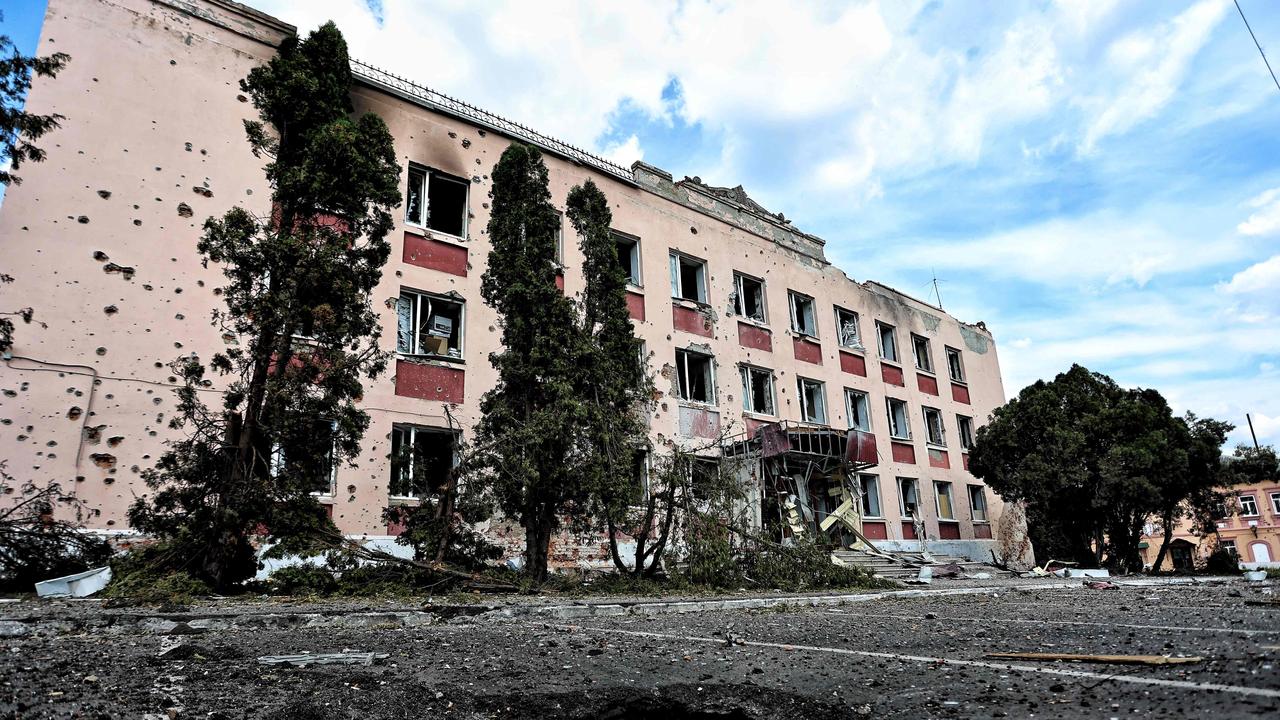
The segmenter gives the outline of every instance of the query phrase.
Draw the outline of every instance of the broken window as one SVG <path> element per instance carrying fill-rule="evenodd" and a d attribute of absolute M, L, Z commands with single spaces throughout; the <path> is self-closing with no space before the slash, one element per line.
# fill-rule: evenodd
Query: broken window
<path fill-rule="evenodd" d="M 1258 516 L 1258 511 L 1255 499 L 1253 495 L 1239 495 L 1238 500 L 1242 516 Z"/>
<path fill-rule="evenodd" d="M 900 505 L 902 515 L 907 518 L 911 518 L 915 517 L 919 507 L 918 494 L 918 484 L 916 480 L 912 478 L 898 477 Z"/>
<path fill-rule="evenodd" d="M 882 513 L 878 483 L 878 476 L 871 474 L 858 474 L 858 480 L 861 497 L 862 515 L 867 518 L 877 518 L 882 517 Z"/>
<path fill-rule="evenodd" d="M 876 322 L 878 338 L 879 354 L 881 358 L 890 362 L 898 363 L 898 353 L 896 345 L 895 330 L 894 326 Z"/>
<path fill-rule="evenodd" d="M 648 502 L 650 489 L 649 482 L 648 453 L 644 450 L 637 450 L 632 453 L 631 476 L 634 484 L 632 489 L 635 491 L 630 504 L 634 506 L 642 505 Z"/>
<path fill-rule="evenodd" d="M 776 415 L 775 410 L 772 371 L 743 364 L 740 368 L 742 382 L 743 402 L 743 409 L 748 412 L 766 415 Z"/>
<path fill-rule="evenodd" d="M 962 360 L 961 351 L 951 347 L 945 347 L 945 352 L 948 366 L 949 376 L 952 381 L 961 383 L 965 382 L 965 375 Z"/>
<path fill-rule="evenodd" d="M 976 522 L 988 522 L 987 504 L 984 487 L 980 485 L 969 485 L 968 489 L 972 518 Z"/>
<path fill-rule="evenodd" d="M 955 520 L 952 495 L 952 483 L 939 481 L 934 481 L 936 507 L 939 519 L 948 520 Z"/>
<path fill-rule="evenodd" d="M 391 434 L 391 474 L 389 484 L 389 495 L 399 498 L 419 498 L 442 492 L 446 488 L 450 474 L 455 465 L 456 434 L 449 430 L 409 425 L 395 424 Z"/>
<path fill-rule="evenodd" d="M 912 334 L 911 336 L 914 359 L 916 368 L 924 372 L 933 373 L 933 367 L 931 355 L 930 343 L 928 339 L 918 335 Z"/>
<path fill-rule="evenodd" d="M 813 298 L 793 291 L 789 291 L 792 330 L 797 334 L 812 337 L 817 337 L 817 328 L 815 318 L 815 304 Z"/>
<path fill-rule="evenodd" d="M 739 316 L 749 318 L 757 322 L 766 323 L 764 284 L 762 280 L 735 272 L 734 277 L 735 286 L 734 293 L 734 303 L 735 313 Z"/>
<path fill-rule="evenodd" d="M 907 405 L 905 401 L 892 398 L 886 398 L 890 436 L 895 439 L 909 440 L 911 436 L 908 419 Z"/>
<path fill-rule="evenodd" d="M 707 300 L 706 269 L 706 262 L 675 251 L 671 251 L 669 256 L 672 292 L 672 297 L 683 299 L 705 304 Z"/>
<path fill-rule="evenodd" d="M 798 391 L 802 420 L 809 423 L 822 424 L 827 424 L 827 416 L 825 404 L 825 388 L 823 382 L 798 377 Z"/>
<path fill-rule="evenodd" d="M 695 500 L 704 500 L 715 495 L 718 482 L 719 470 L 719 463 L 716 459 L 700 458 L 693 458 L 689 466 L 690 480 L 690 490 Z"/>
<path fill-rule="evenodd" d="M 858 313 L 836 306 L 835 311 L 838 343 L 842 347 L 862 351 L 864 348 L 860 338 L 859 319 Z"/>
<path fill-rule="evenodd" d="M 397 352 L 410 355 L 430 355 L 457 360 L 462 360 L 464 305 L 463 300 L 402 289 L 397 305 Z"/>
<path fill-rule="evenodd" d="M 847 416 L 849 423 L 849 427 L 866 432 L 871 430 L 871 421 L 869 409 L 869 400 L 866 393 L 849 389 L 845 390 Z"/>
<path fill-rule="evenodd" d="M 945 447 L 946 443 L 945 432 L 942 415 L 940 411 L 934 408 L 924 407 L 923 412 L 927 434 L 927 442 L 933 445 Z"/>
<path fill-rule="evenodd" d="M 678 381 L 678 392 L 681 400 L 715 404 L 715 397 L 713 373 L 713 356 L 689 350 L 677 349 L 676 354 Z"/>
<path fill-rule="evenodd" d="M 278 444 L 273 444 L 270 455 L 269 470 L 272 477 L 282 477 L 285 473 L 301 474 L 308 477 L 306 484 L 309 492 L 314 495 L 331 496 L 335 493 L 337 468 L 336 447 L 336 421 L 319 419 L 313 421 L 305 437 L 293 438 L 290 443 L 295 453 L 286 453 L 285 448 Z"/>
<path fill-rule="evenodd" d="M 618 261 L 624 272 L 630 285 L 641 286 L 640 260 L 639 239 L 628 235 L 613 231 Z"/>
<path fill-rule="evenodd" d="M 467 202 L 469 184 L 467 180 L 447 175 L 431 168 L 411 166 L 409 170 L 409 183 L 406 195 L 406 223 L 426 228 L 449 235 L 462 238 L 466 236 L 467 217 L 468 213 Z"/>
<path fill-rule="evenodd" d="M 966 451 L 971 449 L 974 443 L 973 434 L 972 418 L 965 416 L 958 415 L 956 416 L 961 449 Z"/>

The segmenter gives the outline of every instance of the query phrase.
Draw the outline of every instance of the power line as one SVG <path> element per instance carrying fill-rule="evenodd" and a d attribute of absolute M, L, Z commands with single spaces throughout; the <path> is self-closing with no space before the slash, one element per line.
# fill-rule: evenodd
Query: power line
<path fill-rule="evenodd" d="M 1278 89 L 1280 89 L 1280 82 L 1266 57 L 1264 52 L 1245 16 L 1238 0 L 1233 0 L 1242 19 L 1262 58 Z"/>

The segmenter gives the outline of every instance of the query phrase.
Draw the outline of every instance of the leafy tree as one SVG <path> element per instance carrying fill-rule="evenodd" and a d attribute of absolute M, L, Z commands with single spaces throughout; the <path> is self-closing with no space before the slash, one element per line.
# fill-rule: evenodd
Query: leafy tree
<path fill-rule="evenodd" d="M 526 572 L 539 583 L 546 578 L 550 540 L 563 512 L 580 517 L 587 501 L 588 483 L 577 471 L 583 413 L 578 391 L 583 344 L 574 304 L 556 287 L 556 235 L 559 219 L 550 202 L 547 169 L 538 150 L 516 142 L 506 149 L 493 171 L 492 208 L 487 230 L 492 245 L 481 287 L 483 299 L 499 313 L 503 348 L 489 357 L 498 374 L 497 383 L 483 396 L 473 449 L 466 460 L 468 474 L 495 497 L 504 514 L 519 521 L 526 532 Z"/>
<path fill-rule="evenodd" d="M 583 405 L 584 434 L 582 444 L 581 474 L 590 489 L 591 513 L 607 529 L 612 559 L 620 572 L 628 571 L 617 550 L 618 523 L 625 522 L 629 509 L 643 498 L 641 479 L 633 469 L 643 460 L 648 444 L 648 426 L 645 407 L 652 395 L 653 383 L 644 369 L 640 340 L 635 336 L 626 301 L 627 277 L 618 260 L 617 244 L 611 230 L 612 217 L 605 194 L 589 179 L 583 185 L 574 187 L 568 196 L 566 213 L 580 240 L 586 286 L 582 301 L 581 333 L 587 341 L 578 376 L 578 389 Z M 632 534 L 637 543 L 634 572 L 641 573 L 657 545 L 646 544 L 653 526 L 645 524 Z"/>
<path fill-rule="evenodd" d="M 1161 546 L 1152 565 L 1157 570 L 1162 566 L 1178 522 L 1185 518 L 1191 521 L 1193 531 L 1205 536 L 1216 530 L 1215 508 L 1220 504 L 1221 496 L 1217 489 L 1224 483 L 1222 447 L 1234 425 L 1209 418 L 1200 418 L 1189 412 L 1183 417 L 1175 419 L 1177 442 L 1185 451 L 1186 462 L 1165 477 L 1159 489 L 1160 497 L 1159 518 L 1163 534 Z"/>
<path fill-rule="evenodd" d="M 288 37 L 268 64 L 253 69 L 240 85 L 260 112 L 260 121 L 246 121 L 246 133 L 254 155 L 268 157 L 265 173 L 274 190 L 272 216 L 263 219 L 240 207 L 207 221 L 197 248 L 205 263 L 220 263 L 229 282 L 223 289 L 226 310 L 215 312 L 214 321 L 240 343 L 212 357 L 208 367 L 192 355 L 173 363 L 183 381 L 174 426 L 188 429 L 187 438 L 174 442 L 146 478 L 157 492 L 130 508 L 131 525 L 165 540 L 172 551 L 160 555 L 169 570 L 182 570 L 220 590 L 252 576 L 256 565 L 250 535 L 269 532 L 278 553 L 300 550 L 331 525 L 311 491 L 327 487 L 333 466 L 356 455 L 369 417 L 356 406 L 364 378 L 375 378 L 386 366 L 386 354 L 378 349 L 379 322 L 369 300 L 389 253 L 390 209 L 399 203 L 399 175 L 392 138 L 381 118 L 370 113 L 354 119 L 349 94 L 350 75 L 346 43 L 336 26 L 329 22 L 303 39 Z M 204 404 L 209 370 L 231 378 L 219 409 Z"/>
<path fill-rule="evenodd" d="M 46 152 L 34 143 L 56 127 L 66 118 L 59 114 L 38 115 L 25 111 L 24 102 L 34 76 L 54 78 L 70 59 L 70 55 L 59 53 L 43 57 L 25 56 L 19 52 L 9 36 L 0 34 L 0 185 L 20 184 L 21 178 L 13 173 L 25 162 L 39 162 L 45 159 Z M 12 318 L 17 317 L 30 324 L 35 313 L 30 306 L 14 311 L 0 313 L 0 354 L 12 348 L 15 324 Z M 13 276 L 0 272 L 0 283 L 7 284 L 13 282 Z"/>
<path fill-rule="evenodd" d="M 1226 461 L 1223 471 L 1223 485 L 1227 486 L 1253 484 L 1280 479 L 1280 460 L 1274 447 L 1269 446 L 1252 447 L 1240 444 Z"/>

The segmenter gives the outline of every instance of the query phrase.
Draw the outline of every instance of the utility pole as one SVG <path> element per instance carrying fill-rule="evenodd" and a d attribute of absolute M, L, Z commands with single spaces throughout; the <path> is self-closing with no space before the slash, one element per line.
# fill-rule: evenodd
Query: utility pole
<path fill-rule="evenodd" d="M 1246 418 L 1250 431 L 1255 449 L 1256 450 L 1260 449 L 1258 441 L 1254 429 L 1251 418 L 1250 414 L 1246 413 Z"/>
<path fill-rule="evenodd" d="M 932 275 L 932 283 L 939 309 L 943 309 L 942 301 L 940 296 L 939 283 L 935 269 L 931 269 Z"/>

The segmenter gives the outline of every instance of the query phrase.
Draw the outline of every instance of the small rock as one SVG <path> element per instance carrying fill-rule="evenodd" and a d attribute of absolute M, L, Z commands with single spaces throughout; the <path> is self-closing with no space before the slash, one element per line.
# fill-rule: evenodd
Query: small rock
<path fill-rule="evenodd" d="M 90 683 L 90 684 L 98 682 L 98 677 L 95 675 L 88 675 L 83 678 L 85 683 Z"/>

